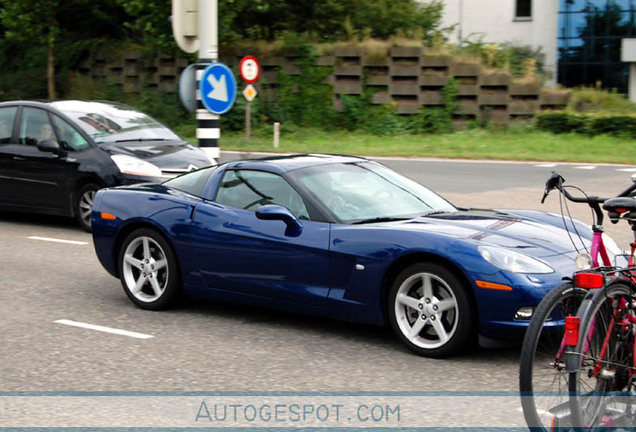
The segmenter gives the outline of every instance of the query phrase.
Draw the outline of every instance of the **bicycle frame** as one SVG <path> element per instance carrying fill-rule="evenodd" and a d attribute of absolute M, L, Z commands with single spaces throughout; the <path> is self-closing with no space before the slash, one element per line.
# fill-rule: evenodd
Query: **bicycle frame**
<path fill-rule="evenodd" d="M 590 267 L 586 270 L 577 271 L 570 281 L 574 291 L 581 293 L 582 304 L 589 303 L 593 296 L 590 290 L 602 288 L 611 281 L 615 281 L 620 274 L 626 278 L 625 284 L 636 287 L 636 269 L 634 256 L 636 249 L 636 230 L 633 225 L 635 240 L 631 245 L 631 251 L 626 268 L 623 261 L 615 262 L 606 247 L 603 236 L 603 225 L 604 213 L 601 207 L 609 198 L 601 198 L 594 196 L 588 196 L 582 191 L 583 197 L 573 197 L 564 184 L 565 180 L 558 173 L 554 172 L 546 184 L 543 202 L 552 189 L 558 189 L 562 196 L 571 202 L 587 204 L 594 212 L 591 237 L 583 238 L 577 231 L 577 224 L 572 221 L 568 224 L 565 219 L 566 215 L 562 208 L 563 221 L 567 230 L 578 237 L 587 256 L 583 261 L 577 256 L 577 268 Z M 564 328 L 563 336 L 553 340 L 554 344 L 549 351 L 542 352 L 549 355 L 548 361 L 555 373 L 547 372 L 548 376 L 560 381 L 558 374 L 564 371 L 571 377 L 580 364 L 582 353 L 596 354 L 595 358 L 588 357 L 587 364 L 600 379 L 608 379 L 612 376 L 611 365 L 607 365 L 609 357 L 615 354 L 614 338 L 599 333 L 593 347 L 599 351 L 592 353 L 586 348 L 583 352 L 578 349 L 588 345 L 582 339 L 588 336 L 580 335 L 578 324 L 572 332 L 571 324 L 580 322 L 576 317 L 582 311 L 581 306 L 578 314 L 570 312 L 561 315 L 556 319 L 563 320 Z M 614 333 L 608 332 L 624 341 L 620 346 L 629 350 L 623 355 L 632 355 L 631 359 L 620 364 L 627 366 L 631 386 L 636 376 L 636 359 L 633 355 L 636 351 L 636 316 L 625 318 L 626 312 L 614 310 L 615 314 L 607 316 L 615 321 L 609 326 Z M 552 425 L 542 422 L 535 403 L 522 403 L 527 422 L 532 427 L 540 426 L 549 430 L 567 430 L 573 423 L 573 413 L 564 411 L 563 400 L 556 398 L 556 405 L 549 405 L 543 408 L 544 415 L 551 414 Z M 534 351 L 525 353 L 521 365 L 524 371 L 532 370 L 534 360 L 527 355 L 534 355 L 537 351 L 537 342 L 532 346 L 524 339 L 524 348 L 529 345 Z M 632 176 L 633 183 L 616 197 L 631 197 L 636 189 L 636 176 Z M 534 391 L 534 377 L 526 371 L 521 385 L 527 387 L 530 379 L 530 391 Z M 636 212 L 631 201 L 625 201 L 628 210 L 616 210 L 620 213 L 628 211 Z M 599 329 L 593 324 L 589 329 L 589 340 Z M 551 294 L 551 301 L 559 302 L 560 297 Z M 623 379 L 627 375 L 622 368 L 618 375 Z M 578 243 L 572 238 L 573 248 L 579 250 Z M 541 320 L 549 319 L 551 312 L 546 315 L 542 315 Z M 622 329 L 629 331 L 619 335 L 615 332 Z M 608 388 L 605 382 L 598 381 L 598 385 Z M 542 312 L 553 310 L 542 305 Z M 604 426 L 609 425 L 605 421 L 605 412 L 602 411 Z M 610 213 L 613 223 L 619 218 Z M 541 335 L 541 331 L 535 332 L 538 339 Z M 610 303 L 609 306 L 615 308 L 619 306 Z M 622 384 L 606 382 L 613 386 Z M 590 273 L 580 278 L 579 274 Z M 636 315 L 630 310 L 629 315 Z M 613 203 L 614 207 L 620 203 Z M 636 219 L 632 214 L 631 219 Z M 623 357 L 626 361 L 629 357 Z M 535 323 L 534 328 L 538 328 Z"/>
<path fill-rule="evenodd" d="M 592 242 L 591 249 L 591 254 L 592 262 L 594 267 L 598 267 L 601 265 L 598 258 L 600 257 L 602 261 L 602 265 L 607 267 L 611 267 L 612 263 L 610 259 L 604 244 L 603 237 L 603 233 L 602 228 L 600 230 L 594 229 Z M 633 250 L 630 259 L 633 255 Z"/>
<path fill-rule="evenodd" d="M 614 397 L 616 392 L 627 392 L 624 397 L 631 399 L 634 395 L 634 378 L 636 374 L 636 314 L 633 309 L 633 301 L 636 290 L 636 269 L 633 265 L 636 241 L 631 244 L 631 252 L 628 266 L 624 268 L 592 269 L 591 272 L 603 274 L 603 290 L 589 298 L 592 315 L 591 320 L 584 324 L 585 318 L 581 319 L 581 327 L 589 329 L 576 346 L 569 346 L 573 351 L 566 351 L 568 367 L 571 373 L 582 367 L 578 373 L 583 374 L 596 381 L 592 391 L 587 394 L 593 398 L 601 398 L 598 402 L 586 406 L 586 410 L 592 407 L 592 421 L 601 423 L 579 425 L 594 431 L 597 426 L 612 429 L 615 415 L 603 408 L 600 401 L 606 397 Z M 605 296 L 605 288 L 616 282 L 626 288 L 622 293 L 619 289 Z M 591 345 L 595 335 L 598 331 L 600 346 L 596 346 L 597 352 L 591 352 Z M 578 404 L 580 388 L 576 393 L 570 393 L 571 403 Z M 609 319 L 597 327 L 597 319 L 600 312 Z M 578 315 L 585 317 L 588 313 L 582 305 Z M 634 421 L 634 411 L 630 410 L 624 414 Z M 605 302 L 609 308 L 602 312 L 600 302 Z M 612 277 L 608 281 L 607 276 Z"/>
<path fill-rule="evenodd" d="M 626 307 L 627 303 L 624 298 L 621 297 L 620 302 L 614 309 L 604 338 L 599 357 L 595 362 L 592 372 L 594 376 L 598 376 L 602 369 L 602 363 L 606 357 L 611 333 L 613 332 L 616 325 L 621 326 L 624 328 L 632 324 L 636 324 L 636 315 L 630 312 L 622 320 L 620 316 L 620 311 Z M 593 337 L 595 325 L 595 320 L 593 320 L 586 341 L 583 352 L 582 354 L 587 353 L 589 349 L 589 344 Z M 632 332 L 633 341 L 632 344 L 634 350 L 636 350 L 636 333 Z M 632 356 L 632 367 L 636 369 L 636 356 Z M 633 369 L 629 373 L 630 377 L 635 373 Z"/>

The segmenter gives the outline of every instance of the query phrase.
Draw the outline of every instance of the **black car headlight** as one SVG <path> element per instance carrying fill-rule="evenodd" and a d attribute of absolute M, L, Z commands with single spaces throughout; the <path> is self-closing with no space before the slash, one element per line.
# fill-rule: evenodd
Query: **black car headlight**
<path fill-rule="evenodd" d="M 126 155 L 117 154 L 110 156 L 113 161 L 122 173 L 132 175 L 147 177 L 161 177 L 162 173 L 161 169 L 151 163 L 135 157 Z"/>

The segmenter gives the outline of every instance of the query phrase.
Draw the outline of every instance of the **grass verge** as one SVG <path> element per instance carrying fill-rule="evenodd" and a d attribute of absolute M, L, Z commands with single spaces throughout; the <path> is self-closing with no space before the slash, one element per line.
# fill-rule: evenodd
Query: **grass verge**
<path fill-rule="evenodd" d="M 572 134 L 555 135 L 530 128 L 511 129 L 504 131 L 492 131 L 484 129 L 476 129 L 441 135 L 422 135 L 377 136 L 356 132 L 338 131 L 325 131 L 320 129 L 302 128 L 290 128 L 282 130 L 278 149 L 273 147 L 273 128 L 259 128 L 253 132 L 249 144 L 244 133 L 229 132 L 223 131 L 219 144 L 221 149 L 249 152 L 314 153 L 349 154 L 353 155 L 484 159 L 571 162 L 636 164 L 636 145 L 632 140 L 606 136 L 598 136 L 590 137 Z M 190 142 L 196 142 L 196 138 L 189 137 Z"/>

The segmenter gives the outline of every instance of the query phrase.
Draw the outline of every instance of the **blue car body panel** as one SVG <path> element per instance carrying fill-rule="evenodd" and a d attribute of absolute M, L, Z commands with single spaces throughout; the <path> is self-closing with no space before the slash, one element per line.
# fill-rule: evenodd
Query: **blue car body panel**
<path fill-rule="evenodd" d="M 213 202 L 214 191 L 222 173 L 221 169 L 211 175 L 204 189 L 205 199 L 158 184 L 148 184 L 100 190 L 95 197 L 92 221 L 95 250 L 102 265 L 112 276 L 118 276 L 117 255 L 124 237 L 136 227 L 149 226 L 161 232 L 172 245 L 178 258 L 183 286 L 189 295 L 315 314 L 371 324 L 385 324 L 385 300 L 392 276 L 407 263 L 425 260 L 440 262 L 454 271 L 471 289 L 473 302 L 478 314 L 480 334 L 493 338 L 519 337 L 529 322 L 515 320 L 515 313 L 519 308 L 536 306 L 546 293 L 574 271 L 574 251 L 559 217 L 542 212 L 522 211 L 466 210 L 450 214 L 425 216 L 409 220 L 356 225 L 301 220 L 302 230 L 291 236 L 282 220 L 259 220 L 253 211 L 241 210 Z M 484 260 L 477 249 L 482 244 L 515 250 L 548 263 L 556 272 L 548 274 L 519 274 L 501 270 Z M 312 161 L 285 158 L 274 161 L 243 161 L 224 168 L 243 166 L 282 174 L 310 163 L 328 163 L 318 158 Z M 476 280 L 512 287 L 509 291 L 479 288 Z M 578 229 L 590 240 L 591 234 L 583 224 Z M 117 216 L 114 220 L 101 217 L 101 211 Z M 334 160 L 344 162 L 360 160 L 356 158 L 341 157 Z"/>

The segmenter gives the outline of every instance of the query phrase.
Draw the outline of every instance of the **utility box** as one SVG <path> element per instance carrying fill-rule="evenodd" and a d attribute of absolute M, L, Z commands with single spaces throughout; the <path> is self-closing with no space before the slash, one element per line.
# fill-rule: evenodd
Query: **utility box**
<path fill-rule="evenodd" d="M 196 52 L 199 48 L 199 30 L 198 25 L 199 19 L 198 0 L 172 0 L 172 15 L 171 19 L 173 34 L 178 45 L 183 51 L 190 53 Z"/>

